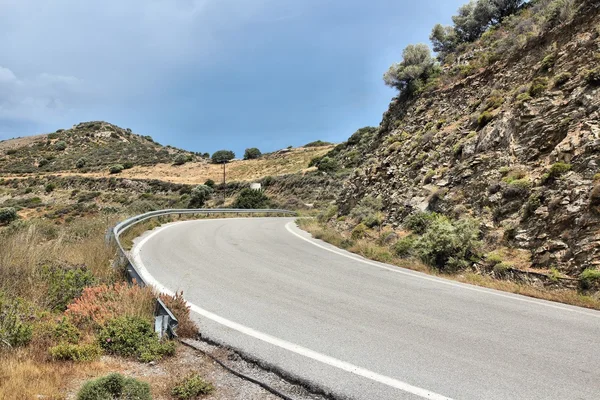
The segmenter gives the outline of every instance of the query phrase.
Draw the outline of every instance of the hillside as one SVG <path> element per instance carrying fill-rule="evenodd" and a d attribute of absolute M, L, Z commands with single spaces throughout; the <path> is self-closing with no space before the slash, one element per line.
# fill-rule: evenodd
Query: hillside
<path fill-rule="evenodd" d="M 444 215 L 452 220 L 477 219 L 484 244 L 468 261 L 478 270 L 500 276 L 510 270 L 513 277 L 538 280 L 538 275 L 528 273 L 538 271 L 543 282 L 550 284 L 560 281 L 568 285 L 585 270 L 595 272 L 600 263 L 600 159 L 600 26 L 599 5 L 593 1 L 558 1 L 540 0 L 525 4 L 522 10 L 486 32 L 478 40 L 446 53 L 437 73 L 425 78 L 422 86 L 409 95 L 411 81 L 392 102 L 379 127 L 362 130 L 327 155 L 341 163 L 358 163 L 337 201 L 340 216 L 355 216 L 370 205 L 364 199 L 379 199 L 380 205 L 371 206 L 371 213 L 381 208 L 383 223 L 402 234 L 411 234 L 409 216 L 425 211 Z M 332 223 L 340 229 L 352 230 L 354 226 L 342 217 Z M 523 258 L 521 250 L 529 255 Z"/>
<path fill-rule="evenodd" d="M 54 133 L 23 138 L 0 141 L 0 172 L 4 174 L 42 173 L 62 171 L 78 171 L 85 172 L 103 170 L 112 165 L 130 163 L 134 165 L 155 165 L 159 163 L 172 163 L 178 154 L 183 154 L 191 159 L 202 159 L 196 154 L 168 146 L 163 146 L 153 141 L 151 137 L 134 134 L 130 129 L 124 129 L 109 123 L 96 121 L 92 122 L 81 123 L 66 131 L 61 129 Z"/>

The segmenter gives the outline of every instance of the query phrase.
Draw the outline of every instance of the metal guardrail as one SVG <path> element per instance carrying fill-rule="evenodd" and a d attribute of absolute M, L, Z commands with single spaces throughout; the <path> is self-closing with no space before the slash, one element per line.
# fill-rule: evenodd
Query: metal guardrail
<path fill-rule="evenodd" d="M 295 216 L 298 214 L 292 211 L 279 209 L 168 209 L 164 210 L 154 211 L 132 217 L 118 224 L 112 229 L 107 232 L 107 241 L 115 241 L 118 247 L 121 265 L 125 265 L 126 270 L 130 283 L 136 282 L 139 286 L 147 286 L 147 284 L 139 273 L 132 259 L 129 254 L 124 248 L 120 240 L 120 235 L 130 228 L 139 223 L 152 218 L 175 215 L 194 215 L 203 214 L 207 216 L 218 214 L 257 214 L 272 215 Z M 155 312 L 155 329 L 161 338 L 166 334 L 170 337 L 176 336 L 175 329 L 178 323 L 177 319 L 160 298 L 157 298 L 157 302 Z"/>

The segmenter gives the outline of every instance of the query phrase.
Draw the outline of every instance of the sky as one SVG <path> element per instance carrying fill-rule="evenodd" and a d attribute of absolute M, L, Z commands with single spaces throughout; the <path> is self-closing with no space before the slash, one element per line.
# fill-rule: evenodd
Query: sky
<path fill-rule="evenodd" d="M 0 139 L 47 133 L 85 121 L 104 120 L 153 138 L 159 142 L 194 151 L 211 153 L 220 149 L 233 149 L 239 157 L 247 147 L 257 147 L 264 152 L 304 144 L 317 139 L 335 142 L 344 141 L 361 126 L 377 126 L 395 92 L 383 84 L 382 75 L 392 63 L 400 61 L 403 48 L 412 43 L 426 43 L 434 23 L 450 23 L 451 16 L 465 0 L 105 0 L 0 0 Z"/>

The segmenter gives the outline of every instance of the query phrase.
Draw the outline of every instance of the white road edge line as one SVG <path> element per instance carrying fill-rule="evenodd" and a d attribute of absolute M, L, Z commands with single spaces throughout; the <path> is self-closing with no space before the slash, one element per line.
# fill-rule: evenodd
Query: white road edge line
<path fill-rule="evenodd" d="M 430 277 L 422 273 L 404 270 L 399 267 L 389 267 L 366 259 L 362 257 L 353 255 L 327 247 L 310 238 L 305 237 L 293 231 L 292 227 L 296 222 L 290 222 L 285 225 L 287 231 L 299 238 L 315 246 L 341 256 L 389 271 L 438 283 L 469 290 L 519 301 L 535 304 L 565 311 L 568 311 L 594 317 L 600 318 L 600 313 L 596 314 L 575 308 L 564 307 L 547 302 L 532 300 L 523 296 L 515 294 L 506 294 L 490 289 L 479 288 L 468 284 L 457 283 L 441 278 Z"/>
<path fill-rule="evenodd" d="M 410 384 L 377 373 L 317 352 L 309 349 L 255 330 L 217 315 L 187 301 L 192 311 L 215 322 L 242 333 L 262 341 L 325 364 L 400 390 L 417 396 L 422 398 L 436 400 L 453 400 L 450 398 Z M 132 250 L 132 256 L 138 271 L 147 284 L 151 285 L 161 292 L 171 295 L 175 293 L 160 283 L 151 275 L 142 262 L 140 252 L 145 243 L 157 234 L 166 228 L 174 225 L 170 224 L 157 229 L 140 241 Z"/>

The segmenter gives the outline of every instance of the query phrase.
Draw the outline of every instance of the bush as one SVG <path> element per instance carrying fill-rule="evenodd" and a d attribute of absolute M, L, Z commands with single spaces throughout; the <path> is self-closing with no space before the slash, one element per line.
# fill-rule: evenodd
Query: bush
<path fill-rule="evenodd" d="M 257 148 L 249 148 L 245 150 L 244 156 L 244 160 L 248 160 L 255 159 L 259 158 L 262 154 L 260 150 Z"/>
<path fill-rule="evenodd" d="M 13 208 L 0 208 L 0 224 L 8 224 L 18 219 L 18 215 L 15 209 Z"/>
<path fill-rule="evenodd" d="M 360 223 L 352 230 L 351 237 L 354 240 L 365 238 L 369 228 L 363 223 Z"/>
<path fill-rule="evenodd" d="M 128 161 L 124 163 L 123 164 L 123 169 L 130 169 L 134 167 L 134 166 L 133 162 Z"/>
<path fill-rule="evenodd" d="M 183 296 L 183 291 L 176 293 L 174 297 L 166 294 L 161 294 L 160 298 L 176 317 L 178 321 L 177 330 L 177 336 L 185 338 L 196 338 L 199 333 L 198 328 L 195 323 L 191 319 L 190 312 L 190 308 L 185 300 Z"/>
<path fill-rule="evenodd" d="M 215 181 L 211 179 L 209 179 L 205 181 L 204 185 L 209 187 L 210 188 L 214 188 L 215 186 Z"/>
<path fill-rule="evenodd" d="M 545 183 L 551 182 L 555 180 L 564 174 L 571 170 L 572 166 L 569 164 L 559 162 L 552 165 L 549 169 L 542 177 L 542 182 Z"/>
<path fill-rule="evenodd" d="M 109 169 L 110 174 L 116 174 L 120 173 L 124 170 L 124 166 L 120 164 L 118 164 L 111 166 Z"/>
<path fill-rule="evenodd" d="M 258 190 L 250 189 L 251 188 L 246 188 L 241 190 L 236 199 L 232 205 L 232 208 L 249 209 L 257 209 L 268 208 L 270 204 L 270 198 L 266 195 L 262 189 Z"/>
<path fill-rule="evenodd" d="M 420 235 L 424 234 L 431 224 L 438 216 L 438 214 L 430 212 L 416 212 L 406 217 L 402 225 L 416 234 Z"/>
<path fill-rule="evenodd" d="M 382 221 L 382 216 L 381 211 L 383 208 L 383 204 L 381 199 L 370 196 L 366 196 L 350 211 L 350 216 L 360 223 L 364 223 L 368 227 L 372 228 L 372 227 L 381 225 Z"/>
<path fill-rule="evenodd" d="M 209 383 L 204 380 L 197 374 L 191 374 L 175 385 L 171 392 L 173 396 L 181 400 L 194 399 L 201 395 L 210 394 L 214 389 L 213 385 Z"/>
<path fill-rule="evenodd" d="M 600 206 L 600 184 L 596 184 L 592 189 L 590 195 L 590 204 L 592 207 L 596 207 Z"/>
<path fill-rule="evenodd" d="M 549 53 L 551 54 L 546 55 L 542 61 L 541 64 L 541 70 L 544 71 L 549 71 L 554 65 L 556 61 L 556 57 L 554 53 Z"/>
<path fill-rule="evenodd" d="M 150 385 L 132 378 L 127 378 L 118 373 L 114 373 L 97 379 L 86 382 L 77 394 L 77 400 L 101 400 L 116 399 L 139 400 L 152 400 Z"/>
<path fill-rule="evenodd" d="M 455 221 L 451 221 L 441 215 L 433 220 L 425 233 L 418 241 L 416 245 L 416 249 L 417 253 L 423 262 L 437 268 L 442 271 L 456 271 L 468 267 L 470 262 L 474 259 L 480 246 L 479 237 L 480 231 L 478 226 L 478 222 L 472 219 L 466 219 Z"/>
<path fill-rule="evenodd" d="M 394 246 L 394 251 L 397 256 L 404 258 L 409 257 L 414 255 L 414 251 L 417 240 L 416 236 L 410 235 L 398 240 Z"/>
<path fill-rule="evenodd" d="M 101 348 L 96 344 L 84 344 L 80 345 L 78 344 L 62 343 L 50 348 L 49 352 L 52 359 L 58 361 L 77 361 L 81 362 L 86 361 L 93 361 L 97 359 L 101 356 L 102 352 Z"/>
<path fill-rule="evenodd" d="M 18 347 L 27 345 L 31 341 L 33 328 L 30 322 L 33 318 L 33 311 L 30 306 L 26 304 L 23 300 L 17 299 L 10 299 L 2 292 L 0 292 L 0 348 L 5 346 L 12 347 Z"/>
<path fill-rule="evenodd" d="M 44 158 L 45 159 L 41 159 L 38 163 L 38 168 L 42 168 L 50 163 L 50 161 L 49 160 Z"/>
<path fill-rule="evenodd" d="M 598 67 L 592 70 L 586 70 L 584 73 L 584 77 L 587 83 L 591 85 L 600 85 L 600 67 Z"/>
<path fill-rule="evenodd" d="M 305 144 L 304 147 L 318 147 L 329 146 L 333 144 L 334 143 L 327 142 L 320 140 L 316 140 L 318 141 L 315 141 Z"/>
<path fill-rule="evenodd" d="M 425 84 L 438 73 L 439 68 L 432 57 L 431 52 L 428 46 L 424 44 L 408 45 L 403 51 L 401 62 L 393 64 L 384 75 L 383 79 L 386 85 L 396 88 L 403 94 L 412 95 L 420 91 Z"/>
<path fill-rule="evenodd" d="M 76 164 L 76 168 L 80 169 L 85 167 L 87 163 L 87 160 L 85 158 L 81 158 L 77 160 Z"/>
<path fill-rule="evenodd" d="M 325 223 L 329 221 L 335 216 L 337 215 L 338 211 L 338 206 L 336 205 L 331 205 L 327 207 L 327 209 L 319 213 L 317 217 L 318 221 L 322 223 Z"/>
<path fill-rule="evenodd" d="M 62 141 L 58 141 L 54 146 L 55 150 L 60 151 L 64 151 L 67 147 L 67 146 L 66 142 Z"/>
<path fill-rule="evenodd" d="M 81 333 L 68 319 L 64 318 L 54 326 L 52 335 L 55 340 L 60 343 L 66 343 L 75 344 L 79 343 L 81 337 Z"/>
<path fill-rule="evenodd" d="M 45 187 L 45 191 L 46 193 L 50 193 L 54 191 L 56 187 L 56 185 L 52 183 L 48 183 Z"/>
<path fill-rule="evenodd" d="M 228 162 L 235 158 L 235 154 L 233 151 L 227 150 L 221 150 L 214 152 L 211 158 L 212 163 L 219 164 Z"/>
<path fill-rule="evenodd" d="M 316 162 L 316 165 L 319 171 L 326 172 L 334 172 L 339 169 L 339 166 L 335 159 L 326 156 L 321 158 Z"/>
<path fill-rule="evenodd" d="M 177 166 L 179 165 L 183 165 L 188 162 L 188 157 L 184 154 L 178 154 L 175 158 L 173 164 Z"/>
<path fill-rule="evenodd" d="M 154 331 L 154 326 L 147 320 L 143 318 L 126 316 L 117 318 L 110 320 L 97 336 L 98 343 L 107 353 L 117 355 L 128 358 L 133 357 L 138 359 L 144 362 L 148 362 L 161 359 L 164 356 L 173 355 L 175 350 L 173 342 L 165 341 L 160 341 L 157 335 Z"/>
<path fill-rule="evenodd" d="M 559 74 L 554 78 L 554 86 L 556 87 L 560 87 L 562 86 L 568 81 L 572 78 L 572 74 L 568 72 L 564 72 Z"/>
<path fill-rule="evenodd" d="M 93 285 L 95 281 L 93 274 L 84 267 L 69 268 L 63 267 L 44 267 L 42 270 L 43 281 L 48 285 L 47 300 L 50 309 L 58 311 L 65 311 L 67 307 L 72 301 L 80 296 L 85 288 Z"/>
<path fill-rule="evenodd" d="M 537 97 L 544 93 L 548 87 L 548 79 L 544 77 L 539 77 L 534 79 L 529 88 L 528 92 L 531 97 Z"/>
<path fill-rule="evenodd" d="M 495 118 L 494 117 L 489 111 L 484 111 L 484 112 L 480 114 L 477 120 L 479 128 L 483 128 L 484 127 Z"/>
<path fill-rule="evenodd" d="M 198 185 L 191 191 L 190 195 L 190 199 L 188 204 L 188 208 L 199 208 L 203 207 L 205 203 L 209 200 L 214 190 L 210 186 L 204 185 Z"/>

